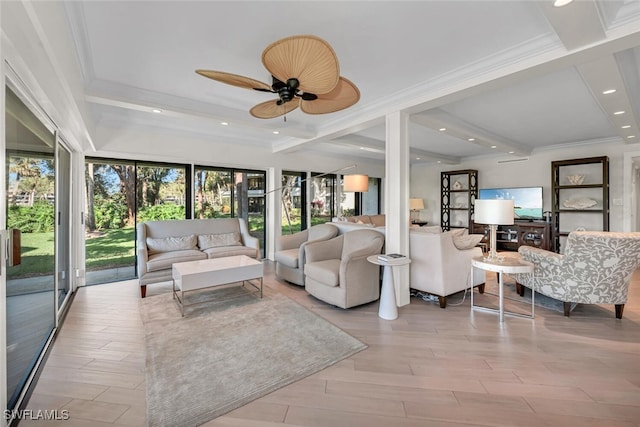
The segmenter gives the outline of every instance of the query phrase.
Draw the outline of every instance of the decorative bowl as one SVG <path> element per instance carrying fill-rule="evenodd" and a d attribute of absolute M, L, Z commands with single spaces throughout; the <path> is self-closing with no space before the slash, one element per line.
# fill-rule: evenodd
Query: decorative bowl
<path fill-rule="evenodd" d="M 585 176 L 586 175 L 569 175 L 568 174 L 567 179 L 572 185 L 579 185 L 583 183 Z"/>

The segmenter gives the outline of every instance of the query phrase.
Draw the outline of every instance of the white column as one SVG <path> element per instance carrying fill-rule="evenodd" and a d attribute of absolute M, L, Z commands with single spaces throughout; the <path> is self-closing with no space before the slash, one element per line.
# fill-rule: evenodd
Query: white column
<path fill-rule="evenodd" d="M 274 189 L 280 187 L 282 179 L 282 168 L 267 168 L 266 181 L 266 192 L 268 193 L 265 200 L 266 206 L 266 228 L 265 257 L 271 260 L 274 259 L 276 237 L 281 235 L 282 202 L 281 198 L 282 190 L 272 191 Z"/>
<path fill-rule="evenodd" d="M 409 143 L 408 127 L 409 121 L 408 113 L 397 112 L 386 115 L 386 146 L 385 177 L 385 200 L 386 228 L 385 253 L 398 253 L 409 256 L 409 202 L 410 180 Z M 409 291 L 409 265 L 393 269 L 395 274 L 395 280 L 396 300 L 399 307 L 410 303 Z"/>

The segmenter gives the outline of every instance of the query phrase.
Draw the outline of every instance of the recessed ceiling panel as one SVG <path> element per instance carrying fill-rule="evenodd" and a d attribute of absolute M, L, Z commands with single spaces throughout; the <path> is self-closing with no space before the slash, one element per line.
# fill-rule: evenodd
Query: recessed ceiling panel
<path fill-rule="evenodd" d="M 547 145 L 587 141 L 616 136 L 616 134 L 610 123 L 575 69 L 570 68 L 565 70 L 529 80 L 514 86 L 505 88 L 470 98 L 441 107 L 445 111 L 474 125 L 532 148 Z"/>

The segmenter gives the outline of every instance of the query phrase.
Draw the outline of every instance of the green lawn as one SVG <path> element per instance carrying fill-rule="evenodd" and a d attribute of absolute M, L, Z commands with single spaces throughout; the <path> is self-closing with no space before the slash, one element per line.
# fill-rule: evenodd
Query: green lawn
<path fill-rule="evenodd" d="M 86 270 L 89 271 L 135 265 L 135 231 L 133 227 L 120 229 L 99 231 L 86 237 Z M 54 270 L 54 232 L 45 233 L 25 233 L 21 235 L 22 251 L 22 261 L 20 265 L 8 269 L 8 277 L 12 279 L 23 277 L 28 277 L 52 274 Z M 262 217 L 249 217 L 249 227 L 253 235 L 260 236 L 260 244 L 263 245 L 262 238 L 263 225 Z M 300 231 L 300 220 L 292 221 L 292 232 Z M 282 226 L 282 235 L 292 234 L 286 221 Z M 326 222 L 326 218 L 312 218 L 312 225 Z"/>

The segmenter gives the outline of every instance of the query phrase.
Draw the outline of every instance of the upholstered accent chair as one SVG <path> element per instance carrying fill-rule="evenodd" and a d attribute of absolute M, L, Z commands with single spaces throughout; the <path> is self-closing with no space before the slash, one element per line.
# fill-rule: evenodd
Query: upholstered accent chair
<path fill-rule="evenodd" d="M 532 288 L 537 292 L 563 302 L 565 316 L 569 316 L 572 303 L 593 304 L 614 304 L 616 318 L 621 319 L 627 298 L 631 276 L 636 269 L 640 267 L 640 233 L 631 233 L 587 231 L 583 232 L 571 232 L 567 237 L 564 254 L 560 254 L 522 245 L 518 250 L 524 259 L 535 264 L 534 275 L 517 274 L 513 275 L 519 284 Z"/>
<path fill-rule="evenodd" d="M 327 223 L 313 226 L 308 229 L 289 235 L 283 235 L 276 238 L 275 247 L 276 275 L 279 278 L 304 287 L 304 278 L 305 248 L 307 244 L 318 241 L 322 241 L 330 239 L 334 237 L 338 234 L 338 228 L 331 224 Z"/>
<path fill-rule="evenodd" d="M 384 243 L 384 235 L 376 231 L 363 229 L 352 231 L 326 241 L 308 244 L 305 249 L 306 253 L 305 275 L 305 288 L 308 293 L 321 300 L 344 309 L 374 301 L 380 297 L 380 267 L 367 261 L 368 256 L 380 253 Z"/>
<path fill-rule="evenodd" d="M 473 277 L 470 278 L 471 272 L 471 261 L 473 257 L 482 256 L 482 249 L 476 246 L 482 236 L 470 235 L 458 236 L 452 231 L 441 232 L 438 227 L 424 227 L 410 230 L 410 288 L 427 293 L 438 297 L 440 308 L 446 308 L 447 297 L 474 286 L 478 286 L 480 292 L 484 292 L 485 276 L 484 270 L 474 269 Z"/>

